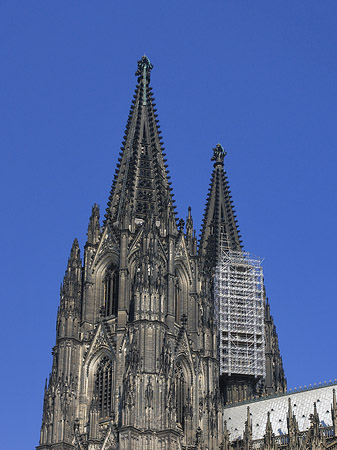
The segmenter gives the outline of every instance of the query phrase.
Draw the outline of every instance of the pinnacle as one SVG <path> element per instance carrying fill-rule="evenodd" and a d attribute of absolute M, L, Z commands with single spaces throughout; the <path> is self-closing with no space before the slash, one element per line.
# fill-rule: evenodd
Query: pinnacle
<path fill-rule="evenodd" d="M 220 143 L 218 143 L 214 149 L 213 147 L 213 155 L 211 159 L 211 161 L 215 161 L 214 167 L 219 164 L 221 164 L 223 165 L 224 158 L 227 154 L 227 153 L 224 149 Z"/>
<path fill-rule="evenodd" d="M 150 74 L 153 67 L 148 57 L 144 54 L 142 58 L 137 62 L 138 66 L 137 70 L 135 74 L 135 75 L 139 77 L 138 80 L 140 81 L 143 77 L 143 79 L 147 79 L 149 82 L 150 76 Z"/>
<path fill-rule="evenodd" d="M 78 238 L 75 238 L 72 245 L 70 255 L 68 264 L 72 261 L 76 260 L 80 261 L 80 256 L 79 243 L 77 239 Z"/>
<path fill-rule="evenodd" d="M 79 246 L 78 240 L 79 239 L 75 238 L 72 245 L 72 248 L 78 248 Z"/>

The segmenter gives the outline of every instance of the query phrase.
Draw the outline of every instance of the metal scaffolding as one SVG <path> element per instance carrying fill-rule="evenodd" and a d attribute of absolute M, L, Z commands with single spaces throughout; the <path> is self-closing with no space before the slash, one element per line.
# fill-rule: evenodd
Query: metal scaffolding
<path fill-rule="evenodd" d="M 217 312 L 219 335 L 219 349 L 220 373 L 230 375 L 236 374 L 251 375 L 258 377 L 265 377 L 265 352 L 263 275 L 261 260 L 245 252 L 223 251 L 216 268 L 214 289 L 215 305 Z"/>

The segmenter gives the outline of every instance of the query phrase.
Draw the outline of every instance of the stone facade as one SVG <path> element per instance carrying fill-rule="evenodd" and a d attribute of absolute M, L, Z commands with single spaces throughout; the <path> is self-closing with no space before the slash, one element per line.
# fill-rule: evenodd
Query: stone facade
<path fill-rule="evenodd" d="M 101 225 L 99 207 L 94 205 L 89 223 L 86 243 L 82 261 L 77 240 L 73 243 L 61 291 L 52 371 L 46 384 L 39 450 L 144 450 L 197 449 L 210 450 L 229 449 L 232 444 L 224 419 L 229 404 L 267 395 L 283 394 L 287 389 L 275 328 L 266 296 L 265 305 L 266 379 L 237 375 L 219 377 L 217 334 L 213 298 L 213 278 L 222 240 L 228 249 L 241 250 L 241 243 L 224 164 L 225 151 L 218 144 L 213 153 L 214 166 L 207 199 L 199 247 L 190 208 L 185 222 L 176 218 L 173 196 L 150 83 L 151 63 L 145 55 L 138 63 L 136 75 L 138 80 L 104 220 Z M 242 439 L 234 441 L 237 447 L 251 448 L 253 441 L 249 414 Z M 274 448 L 276 444 L 271 428 L 267 423 L 264 448 Z"/>

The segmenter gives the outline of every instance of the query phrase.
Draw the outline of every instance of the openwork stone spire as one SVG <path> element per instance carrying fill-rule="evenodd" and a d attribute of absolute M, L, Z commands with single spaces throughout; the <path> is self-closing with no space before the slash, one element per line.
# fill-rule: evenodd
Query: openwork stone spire
<path fill-rule="evenodd" d="M 127 123 L 123 144 L 109 199 L 106 217 L 111 225 L 120 223 L 124 214 L 143 221 L 148 214 L 157 216 L 168 213 L 172 215 L 173 209 L 173 202 L 170 185 L 163 145 L 159 128 L 152 90 L 150 86 L 150 74 L 153 66 L 147 56 L 143 56 L 139 62 L 136 74 L 138 80 Z"/>
<path fill-rule="evenodd" d="M 211 159 L 214 163 L 214 168 L 211 179 L 205 210 L 201 233 L 200 247 L 199 249 L 200 255 L 205 256 L 207 260 L 207 264 L 214 267 L 217 261 L 220 252 L 221 244 L 225 250 L 233 250 L 238 251 L 242 249 L 238 227 L 230 189 L 227 179 L 227 175 L 224 169 L 224 159 L 227 154 L 221 144 L 217 144 L 213 151 L 213 155 Z"/>

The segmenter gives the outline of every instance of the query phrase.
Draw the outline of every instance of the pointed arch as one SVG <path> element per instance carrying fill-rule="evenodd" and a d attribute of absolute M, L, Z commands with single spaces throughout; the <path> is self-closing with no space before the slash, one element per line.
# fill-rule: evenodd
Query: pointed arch
<path fill-rule="evenodd" d="M 115 356 L 111 351 L 104 347 L 102 347 L 94 352 L 85 365 L 87 376 L 86 380 L 85 394 L 87 398 L 92 399 L 92 402 L 95 403 L 100 419 L 104 419 L 113 417 L 114 411 L 115 372 Z"/>
<path fill-rule="evenodd" d="M 113 392 L 114 382 L 113 362 L 108 356 L 104 355 L 100 361 L 96 368 L 94 383 L 94 391 L 93 395 L 97 400 L 97 405 L 99 413 L 100 418 L 108 418 L 112 416 L 113 412 Z"/>
<path fill-rule="evenodd" d="M 117 316 L 118 306 L 119 282 L 119 272 L 117 268 L 113 263 L 106 269 L 103 281 L 103 295 L 104 301 L 103 305 L 104 317 Z"/>
<path fill-rule="evenodd" d="M 187 303 L 189 291 L 189 278 L 185 268 L 179 261 L 176 265 L 175 276 L 175 296 L 174 300 L 175 318 L 176 323 L 181 324 L 181 319 L 184 314 L 187 315 Z"/>
<path fill-rule="evenodd" d="M 191 416 L 192 412 L 192 400 L 193 378 L 192 371 L 189 363 L 185 356 L 181 356 L 176 360 L 175 367 L 175 381 L 176 403 L 176 419 L 178 424 L 185 430 L 186 421 L 187 417 Z"/>

